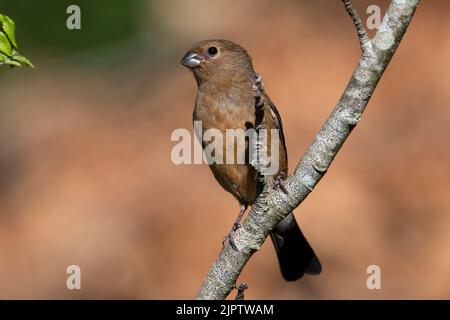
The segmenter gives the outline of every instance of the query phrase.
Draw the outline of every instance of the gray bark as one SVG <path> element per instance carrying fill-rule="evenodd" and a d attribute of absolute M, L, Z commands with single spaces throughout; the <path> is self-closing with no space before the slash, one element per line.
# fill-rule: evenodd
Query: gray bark
<path fill-rule="evenodd" d="M 327 171 L 337 153 L 359 120 L 383 73 L 396 50 L 411 20 L 420 0 L 392 0 L 389 8 L 378 31 L 373 39 L 369 39 L 360 19 L 348 0 L 343 0 L 345 7 L 352 18 L 356 28 L 361 47 L 361 58 L 343 94 L 329 117 L 300 160 L 293 174 L 288 177 L 285 183 L 287 194 L 280 190 L 266 186 L 257 199 L 241 228 L 237 230 L 235 241 L 238 251 L 234 250 L 229 244 L 225 245 L 209 271 L 198 292 L 197 299 L 225 299 L 234 287 L 242 270 L 254 252 L 259 249 L 275 225 L 296 208 L 309 194 Z"/>

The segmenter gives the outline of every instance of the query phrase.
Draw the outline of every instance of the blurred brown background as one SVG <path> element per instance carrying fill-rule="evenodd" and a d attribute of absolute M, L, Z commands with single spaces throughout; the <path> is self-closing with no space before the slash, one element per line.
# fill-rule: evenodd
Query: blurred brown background
<path fill-rule="evenodd" d="M 111 298 L 176 299 L 193 297 L 221 246 L 222 236 L 228 231 L 239 207 L 234 199 L 219 187 L 206 165 L 173 165 L 170 159 L 172 130 L 190 127 L 196 87 L 193 77 L 178 61 L 192 43 L 207 38 L 228 38 L 241 44 L 253 55 L 255 69 L 263 75 L 267 90 L 283 117 L 291 169 L 295 164 L 339 98 L 360 55 L 355 30 L 340 1 L 236 1 L 99 1 L 43 2 L 31 5 L 24 1 L 0 1 L 0 10 L 16 20 L 18 41 L 24 55 L 32 59 L 36 70 L 0 68 L 0 298 Z M 249 283 L 246 299 L 368 298 L 450 298 L 450 152 L 448 140 L 450 135 L 450 25 L 448 1 L 423 0 L 399 49 L 379 85 L 361 121 L 337 157 L 329 172 L 295 214 L 321 260 L 325 271 L 318 277 L 307 277 L 295 283 L 283 282 L 271 243 L 267 242 L 248 264 L 239 280 Z M 79 3 L 82 13 L 82 31 L 70 31 L 65 28 L 66 5 Z M 66 290 L 66 268 L 73 263 L 82 267 L 82 290 Z M 373 263 L 382 267 L 381 291 L 366 289 L 366 268 Z M 388 1 L 353 1 L 365 21 L 368 4 L 379 4 L 384 14 Z"/>

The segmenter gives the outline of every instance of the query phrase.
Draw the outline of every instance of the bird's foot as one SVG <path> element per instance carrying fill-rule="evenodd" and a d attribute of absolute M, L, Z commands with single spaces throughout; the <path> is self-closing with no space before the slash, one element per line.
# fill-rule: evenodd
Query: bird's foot
<path fill-rule="evenodd" d="M 228 241 L 230 245 L 235 251 L 239 251 L 235 243 L 236 233 L 236 232 L 240 227 L 241 229 L 241 224 L 239 223 L 234 223 L 232 228 L 229 233 L 225 236 L 224 237 L 222 241 L 222 246 L 225 246 L 225 243 Z"/>
<path fill-rule="evenodd" d="M 285 186 L 285 183 L 286 175 L 284 172 L 280 172 L 280 173 L 276 179 L 273 183 L 272 187 L 275 189 L 278 188 L 282 190 L 284 192 L 282 193 L 288 194 L 288 192 Z"/>
<path fill-rule="evenodd" d="M 233 224 L 232 231 L 236 231 L 242 227 L 242 225 L 240 223 L 236 222 Z"/>

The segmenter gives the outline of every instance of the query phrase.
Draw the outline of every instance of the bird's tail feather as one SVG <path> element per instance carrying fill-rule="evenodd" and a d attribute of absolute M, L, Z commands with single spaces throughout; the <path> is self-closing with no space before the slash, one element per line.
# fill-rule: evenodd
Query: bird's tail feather
<path fill-rule="evenodd" d="M 305 273 L 307 274 L 316 275 L 321 273 L 322 268 L 319 260 L 301 231 L 292 213 L 291 213 L 277 225 L 271 233 L 271 237 L 277 254 L 281 271 L 284 278 L 288 281 L 294 281 L 301 278 Z"/>

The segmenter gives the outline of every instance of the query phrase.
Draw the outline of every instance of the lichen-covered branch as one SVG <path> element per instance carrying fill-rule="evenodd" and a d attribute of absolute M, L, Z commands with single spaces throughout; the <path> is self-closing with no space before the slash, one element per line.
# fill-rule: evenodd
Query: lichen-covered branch
<path fill-rule="evenodd" d="M 197 299 L 225 299 L 234 287 L 243 268 L 254 252 L 259 249 L 274 226 L 302 202 L 309 194 L 327 171 L 337 153 L 353 129 L 357 124 L 384 71 L 395 52 L 411 20 L 420 0 L 392 0 L 389 8 L 378 31 L 373 39 L 369 39 L 366 33 L 362 33 L 363 28 L 360 20 L 348 1 L 343 1 L 347 10 L 353 18 L 363 50 L 360 60 L 344 92 L 331 114 L 305 152 L 292 175 L 287 178 L 285 185 L 286 193 L 278 189 L 273 189 L 268 186 L 261 192 L 241 228 L 237 230 L 234 242 L 239 251 L 234 250 L 229 244 L 225 245 L 214 262 L 198 292 Z"/>

